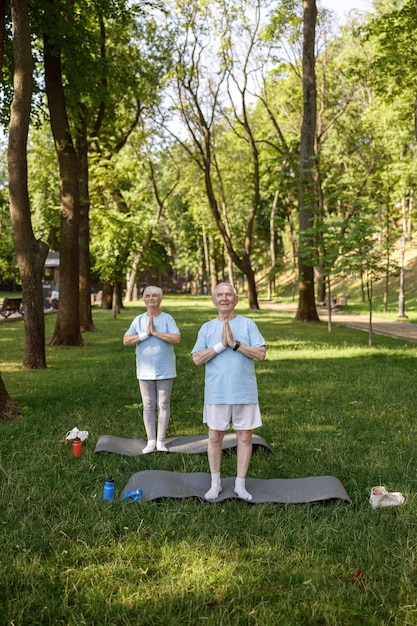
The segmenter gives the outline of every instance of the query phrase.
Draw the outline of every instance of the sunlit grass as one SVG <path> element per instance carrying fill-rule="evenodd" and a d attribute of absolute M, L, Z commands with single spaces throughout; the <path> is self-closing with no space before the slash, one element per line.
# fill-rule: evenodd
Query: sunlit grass
<path fill-rule="evenodd" d="M 122 346 L 122 337 L 133 316 L 143 309 L 140 303 L 127 307 L 115 321 L 108 311 L 95 310 L 94 320 L 101 333 L 87 334 L 85 348 L 47 347 L 47 371 L 22 371 L 23 325 L 20 321 L 0 324 L 1 371 L 10 395 L 25 408 L 21 420 L 0 423 L 0 523 L 3 529 L 0 562 L 0 624 L 111 624 L 120 625 L 145 624 L 276 625 L 413 624 L 417 622 L 416 524 L 417 502 L 414 494 L 417 474 L 415 405 L 416 344 L 377 335 L 372 348 L 367 347 L 367 334 L 337 325 L 329 335 L 326 324 L 296 324 L 290 316 L 266 310 L 249 312 L 242 301 L 238 310 L 255 318 L 268 343 L 268 359 L 256 365 L 264 426 L 257 432 L 269 442 L 273 454 L 259 449 L 253 456 L 249 476 L 259 478 L 290 478 L 333 474 L 343 482 L 352 500 L 352 506 L 337 502 L 321 505 L 249 505 L 235 499 L 214 505 L 191 499 L 141 503 L 101 500 L 105 476 L 114 475 L 117 496 L 133 473 L 151 468 L 182 472 L 208 472 L 207 456 L 174 454 L 133 457 L 93 454 L 97 438 L 104 434 L 144 438 L 140 397 L 135 377 L 134 350 Z M 178 376 L 173 388 L 172 415 L 168 436 L 205 434 L 202 419 L 204 369 L 194 367 L 190 355 L 200 324 L 216 314 L 207 297 L 165 297 L 162 308 L 174 315 L 184 339 L 176 348 Z M 399 509 L 373 511 L 368 502 L 370 487 L 379 484 L 404 493 L 407 503 Z M 71 446 L 59 442 L 73 426 L 90 431 L 80 460 L 72 456 Z M 222 472 L 229 477 L 236 474 L 236 454 L 224 453 Z M 55 314 L 46 317 L 47 338 L 52 335 Z"/>

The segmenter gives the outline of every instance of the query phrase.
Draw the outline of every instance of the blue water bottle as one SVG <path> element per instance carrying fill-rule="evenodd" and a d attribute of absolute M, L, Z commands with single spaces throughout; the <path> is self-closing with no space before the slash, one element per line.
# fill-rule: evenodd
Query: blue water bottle
<path fill-rule="evenodd" d="M 108 477 L 105 481 L 103 492 L 103 500 L 105 501 L 111 501 L 114 495 L 114 480 L 112 477 Z"/>

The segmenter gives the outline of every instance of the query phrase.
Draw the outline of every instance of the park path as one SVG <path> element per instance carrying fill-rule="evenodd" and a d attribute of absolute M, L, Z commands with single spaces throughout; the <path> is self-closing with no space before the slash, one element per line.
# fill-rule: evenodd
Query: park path
<path fill-rule="evenodd" d="M 373 333 L 378 334 L 387 335 L 396 338 L 404 339 L 417 342 L 417 325 L 403 320 L 397 320 L 391 321 L 373 316 L 372 321 L 372 327 Z M 332 323 L 342 324 L 350 327 L 369 332 L 369 317 L 364 315 L 359 315 L 345 312 L 342 310 L 332 310 L 331 315 Z M 298 305 L 290 303 L 274 303 L 266 301 L 260 301 L 261 308 L 276 310 L 286 313 L 296 313 Z M 328 323 L 328 313 L 327 309 L 317 309 L 320 321 Z"/>
<path fill-rule="evenodd" d="M 395 320 L 391 321 L 377 317 L 373 317 L 372 321 L 373 333 L 391 336 L 395 338 L 404 339 L 417 342 L 417 325 L 403 320 Z M 350 327 L 369 332 L 369 317 L 364 315 L 359 315 L 345 312 L 342 310 L 333 310 L 331 314 L 332 322 L 345 325 Z M 279 311 L 296 315 L 297 305 L 292 303 L 277 303 L 266 301 L 259 302 L 261 308 Z M 320 308 L 317 310 L 320 320 L 327 323 L 328 319 L 328 310 Z M 6 318 L 0 316 L 0 321 L 4 321 L 16 319 L 22 319 L 21 314 L 15 313 Z M 45 311 L 45 313 L 56 313 L 56 311 Z"/>
<path fill-rule="evenodd" d="M 3 321 L 23 320 L 23 316 L 19 313 L 17 312 L 13 312 L 15 313 L 12 313 L 6 318 L 1 315 L 0 316 L 0 322 Z M 58 311 L 49 309 L 44 309 L 44 314 L 56 313 Z"/>

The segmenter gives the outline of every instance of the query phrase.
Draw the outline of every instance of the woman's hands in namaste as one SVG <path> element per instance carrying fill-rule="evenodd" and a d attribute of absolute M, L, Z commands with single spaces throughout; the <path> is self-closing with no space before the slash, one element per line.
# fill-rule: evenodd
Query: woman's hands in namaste
<path fill-rule="evenodd" d="M 149 323 L 148 324 L 147 333 L 149 336 L 154 334 L 155 330 L 154 324 L 153 317 L 150 317 Z"/>

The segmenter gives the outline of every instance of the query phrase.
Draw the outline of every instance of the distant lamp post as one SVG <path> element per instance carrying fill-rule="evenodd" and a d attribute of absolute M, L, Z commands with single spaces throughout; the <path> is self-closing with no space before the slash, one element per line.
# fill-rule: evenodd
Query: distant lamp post
<path fill-rule="evenodd" d="M 400 277 L 399 293 L 398 308 L 398 318 L 406 318 L 405 309 L 405 303 L 404 280 L 404 267 L 405 247 L 406 239 L 404 231 L 401 236 L 400 247 L 401 254 Z"/>

